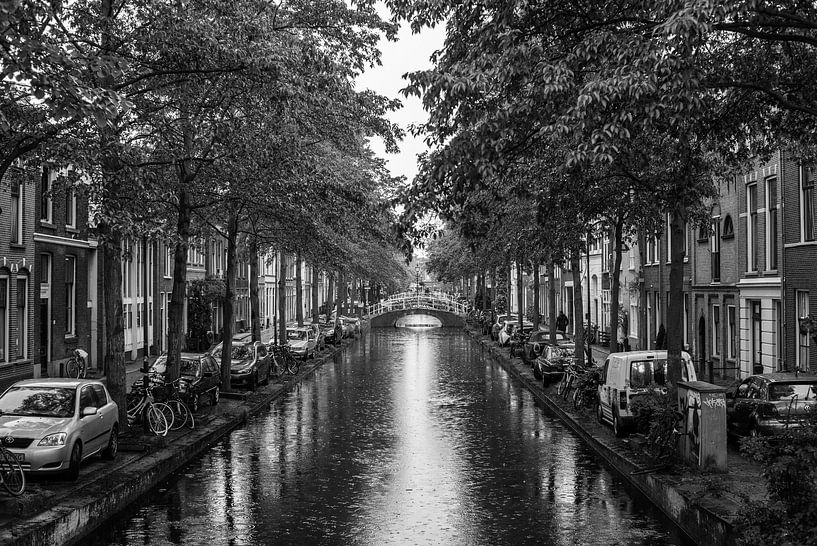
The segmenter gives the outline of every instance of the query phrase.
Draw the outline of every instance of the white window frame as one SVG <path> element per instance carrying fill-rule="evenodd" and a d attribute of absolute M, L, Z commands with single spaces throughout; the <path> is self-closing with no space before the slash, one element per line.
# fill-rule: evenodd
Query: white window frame
<path fill-rule="evenodd" d="M 24 241 L 24 225 L 25 221 L 24 208 L 24 202 L 25 198 L 24 193 L 24 184 L 20 183 L 13 186 L 17 188 L 17 194 L 16 198 L 12 196 L 11 201 L 13 219 L 12 220 L 12 230 L 13 228 L 14 219 L 17 219 L 17 229 L 11 233 L 11 244 L 22 245 Z"/>
<path fill-rule="evenodd" d="M 757 180 L 746 184 L 746 226 L 747 230 L 746 245 L 747 272 L 758 272 L 758 266 L 755 259 L 755 251 L 754 247 L 755 243 L 752 223 L 753 219 L 753 211 L 756 216 L 759 212 L 759 203 L 755 202 L 754 212 L 751 207 L 751 194 L 750 189 L 753 185 L 755 189 L 756 202 L 758 197 L 757 188 Z"/>
<path fill-rule="evenodd" d="M 728 338 L 727 343 L 727 359 L 736 359 L 737 343 L 735 340 L 736 329 L 739 327 L 737 323 L 738 319 L 735 305 L 727 305 L 727 312 L 726 320 L 727 328 L 727 334 Z M 734 321 L 730 320 L 734 316 Z M 733 342 L 735 346 L 733 348 Z"/>
<path fill-rule="evenodd" d="M 2 350 L 2 355 L 0 355 L 0 362 L 11 362 L 11 359 L 9 351 L 10 344 L 9 340 L 10 332 L 10 283 L 11 279 L 9 275 L 5 274 L 0 275 L 0 280 L 5 281 L 6 285 L 5 296 L 4 294 L 5 306 L 4 310 L 5 316 L 5 320 L 2 326 L 3 332 L 2 345 L 0 345 L 0 350 Z"/>
<path fill-rule="evenodd" d="M 810 238 L 806 238 L 805 221 L 806 217 L 805 196 L 805 190 L 803 184 L 806 179 L 807 174 L 807 170 L 811 170 L 813 175 L 817 178 L 817 168 L 806 166 L 801 166 L 799 170 L 799 188 L 800 226 L 800 242 L 808 242 L 815 241 L 815 236 L 813 232 Z M 815 208 L 813 202 L 813 194 L 812 197 L 812 205 L 811 209 L 812 215 L 812 225 L 817 222 L 817 218 L 815 218 Z M 813 192 L 817 191 L 817 188 L 810 190 Z M 813 180 L 815 184 L 817 184 L 817 180 Z M 814 188 L 814 184 L 810 187 Z"/>
<path fill-rule="evenodd" d="M 43 210 L 41 210 L 41 216 L 40 220 L 42 223 L 51 224 L 53 223 L 53 199 L 50 193 L 52 186 L 52 179 L 51 172 L 48 168 L 44 167 L 41 179 L 41 188 L 42 196 L 46 201 L 46 205 Z M 43 208 L 42 205 L 42 198 L 41 201 L 41 208 Z M 45 212 L 45 216 L 43 218 L 43 212 Z"/>
<path fill-rule="evenodd" d="M 766 239 L 765 243 L 766 265 L 766 270 L 777 270 L 780 264 L 775 264 L 775 268 L 771 268 L 772 261 L 777 261 L 772 251 L 772 243 L 776 241 L 776 233 L 772 233 L 772 228 L 770 218 L 772 209 L 777 213 L 777 219 L 778 229 L 780 218 L 779 214 L 780 188 L 779 179 L 776 175 L 766 178 L 764 182 L 765 190 L 765 210 L 766 218 L 765 233 Z M 770 194 L 769 187 L 771 182 L 774 182 L 776 186 L 776 198 L 774 206 L 770 206 Z"/>
<path fill-rule="evenodd" d="M 164 273 L 164 278 L 172 278 L 173 267 L 174 255 L 173 248 L 167 245 L 165 254 Z"/>
<path fill-rule="evenodd" d="M 22 359 L 26 359 L 29 353 L 28 338 L 30 333 L 28 330 L 30 309 L 29 308 L 28 294 L 29 288 L 29 277 L 27 274 L 17 275 L 15 284 L 16 294 L 16 303 L 15 310 L 21 309 L 20 302 L 24 303 L 22 307 L 23 311 L 22 320 L 17 321 L 18 350 L 15 358 Z M 20 292 L 21 280 L 23 286 L 22 295 Z M 19 315 L 15 318 L 20 319 Z"/>
<path fill-rule="evenodd" d="M 67 204 L 66 211 L 66 228 L 77 229 L 77 200 L 76 193 L 73 188 L 67 188 L 66 203 Z"/>
<path fill-rule="evenodd" d="M 799 326 L 799 319 L 809 315 L 810 311 L 809 290 L 796 290 L 796 310 L 798 319 L 797 332 L 797 340 L 796 362 L 797 368 L 803 371 L 808 371 L 810 364 L 810 333 L 804 335 L 800 333 Z M 805 350 L 805 360 L 801 353 Z"/>
<path fill-rule="evenodd" d="M 76 287 L 77 283 L 76 270 L 76 256 L 72 255 L 65 255 L 65 267 L 66 283 L 65 291 L 67 299 L 66 304 L 66 321 L 65 338 L 76 337 Z M 70 288 L 67 285 L 67 279 L 70 270 L 72 280 Z"/>

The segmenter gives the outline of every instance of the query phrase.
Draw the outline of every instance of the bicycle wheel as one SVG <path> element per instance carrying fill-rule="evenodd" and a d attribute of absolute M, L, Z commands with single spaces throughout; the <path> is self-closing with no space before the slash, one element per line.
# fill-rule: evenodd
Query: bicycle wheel
<path fill-rule="evenodd" d="M 288 373 L 292 375 L 296 375 L 299 371 L 300 366 L 300 362 L 291 355 L 292 354 L 287 353 L 286 358 L 287 369 Z"/>
<path fill-rule="evenodd" d="M 557 385 L 557 395 L 560 396 L 564 393 L 565 386 L 567 381 L 567 372 L 565 372 L 560 380 Z"/>
<path fill-rule="evenodd" d="M 80 369 L 79 364 L 76 357 L 72 356 L 69 360 L 66 366 L 66 373 L 68 377 L 73 378 L 80 378 Z"/>
<path fill-rule="evenodd" d="M 570 390 L 571 390 L 574 379 L 574 377 L 571 373 L 568 377 L 564 388 L 563 397 L 564 400 L 567 400 L 570 394 Z"/>
<path fill-rule="evenodd" d="M 181 401 L 173 398 L 166 403 L 171 409 L 173 413 L 173 422 L 169 429 L 173 430 L 177 430 L 183 427 L 187 422 L 190 416 L 190 412 L 186 405 Z"/>
<path fill-rule="evenodd" d="M 135 393 L 132 392 L 127 395 L 126 399 L 126 403 L 127 411 L 130 414 L 134 413 L 139 407 L 142 401 L 143 397 Z"/>
<path fill-rule="evenodd" d="M 18 496 L 22 494 L 25 489 L 25 476 L 18 460 L 11 452 L 5 449 L 0 449 L 0 480 L 7 491 L 14 496 Z"/>
<path fill-rule="evenodd" d="M 155 402 L 152 404 L 161 411 L 164 416 L 168 426 L 168 430 L 176 430 L 172 428 L 175 420 L 174 412 L 172 408 L 166 403 L 162 402 Z"/>
<path fill-rule="evenodd" d="M 147 408 L 145 417 L 147 421 L 150 431 L 157 435 L 163 436 L 167 434 L 169 427 L 166 419 L 161 410 L 153 405 L 151 405 Z"/>
<path fill-rule="evenodd" d="M 572 401 L 574 410 L 579 410 L 582 406 L 584 401 L 583 400 L 584 396 L 581 389 L 577 388 L 574 392 L 572 397 Z"/>

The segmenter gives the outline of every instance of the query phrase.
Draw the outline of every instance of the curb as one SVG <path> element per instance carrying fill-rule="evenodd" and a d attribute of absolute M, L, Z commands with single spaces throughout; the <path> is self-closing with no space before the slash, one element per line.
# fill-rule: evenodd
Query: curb
<path fill-rule="evenodd" d="M 734 533 L 730 521 L 702 505 L 706 500 L 689 498 L 676 488 L 668 477 L 661 475 L 647 474 L 632 474 L 643 469 L 622 454 L 615 444 L 618 440 L 613 441 L 594 435 L 578 420 L 566 411 L 547 394 L 539 382 L 533 379 L 531 374 L 524 374 L 527 367 L 524 363 L 519 364 L 500 352 L 499 348 L 490 344 L 480 335 L 466 327 L 466 332 L 479 343 L 491 356 L 497 362 L 528 389 L 536 399 L 541 402 L 576 434 L 622 478 L 639 491 L 671 520 L 688 538 L 698 544 L 718 546 L 734 544 Z"/>
<path fill-rule="evenodd" d="M 218 416 L 204 428 L 191 431 L 183 436 L 176 438 L 165 448 L 150 452 L 127 464 L 85 485 L 80 486 L 74 499 L 33 515 L 0 531 L 0 544 L 31 545 L 75 544 L 171 476 L 177 470 L 185 465 L 240 426 L 251 416 L 255 416 L 268 408 L 270 403 L 291 389 L 353 343 L 356 338 L 350 342 L 337 345 L 329 352 L 302 367 L 298 375 L 270 387 L 264 386 L 265 392 L 257 392 L 252 394 L 232 411 Z"/>

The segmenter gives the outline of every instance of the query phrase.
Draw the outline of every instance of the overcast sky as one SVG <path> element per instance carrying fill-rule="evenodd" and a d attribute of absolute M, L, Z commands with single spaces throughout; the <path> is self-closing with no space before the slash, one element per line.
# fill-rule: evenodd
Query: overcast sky
<path fill-rule="evenodd" d="M 404 98 L 399 92 L 408 82 L 401 77 L 406 73 L 431 67 L 430 57 L 432 53 L 442 47 L 445 34 L 445 28 L 425 29 L 418 35 L 413 35 L 409 27 L 404 24 L 399 33 L 397 42 L 390 42 L 381 38 L 380 46 L 382 53 L 382 66 L 371 69 L 356 80 L 360 89 L 367 88 L 375 91 L 389 98 L 398 98 L 403 104 L 403 108 L 388 116 L 408 134 L 400 144 L 401 152 L 397 154 L 387 154 L 380 139 L 374 139 L 371 144 L 377 155 L 386 159 L 389 168 L 393 176 L 404 175 L 410 182 L 417 172 L 416 160 L 417 154 L 427 150 L 422 138 L 416 138 L 407 132 L 410 124 L 424 122 L 427 117 L 420 100 L 416 97 Z"/>

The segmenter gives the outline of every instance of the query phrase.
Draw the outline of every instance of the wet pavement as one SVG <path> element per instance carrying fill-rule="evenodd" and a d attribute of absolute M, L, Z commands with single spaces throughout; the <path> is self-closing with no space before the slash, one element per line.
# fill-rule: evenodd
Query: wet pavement
<path fill-rule="evenodd" d="M 269 412 L 253 419 L 194 463 L 85 542 L 93 544 L 214 544 L 326 543 L 349 544 L 679 544 L 683 539 L 670 522 L 602 465 L 562 423 L 538 406 L 528 391 L 488 358 L 481 347 L 460 330 L 375 329 L 282 397 L 272 403 Z"/>

